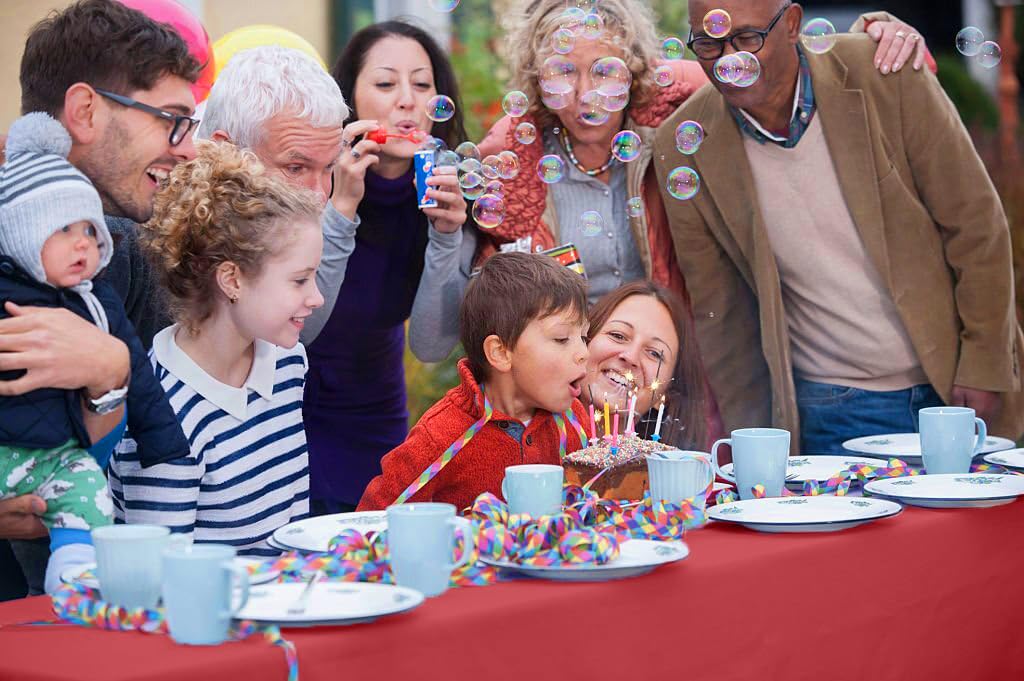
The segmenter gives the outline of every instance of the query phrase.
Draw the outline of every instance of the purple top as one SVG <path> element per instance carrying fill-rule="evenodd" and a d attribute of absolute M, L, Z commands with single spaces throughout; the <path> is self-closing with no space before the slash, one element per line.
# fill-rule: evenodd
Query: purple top
<path fill-rule="evenodd" d="M 428 233 L 427 217 L 417 208 L 412 169 L 400 178 L 389 180 L 368 172 L 365 179 L 366 193 L 358 209 L 360 221 L 353 252 L 334 309 L 318 338 L 307 348 L 309 364 L 304 401 L 304 418 L 309 450 L 311 498 L 329 505 L 357 503 L 369 481 L 381 472 L 380 458 L 404 440 L 409 426 L 403 360 L 405 339 L 404 323 L 408 319 L 423 269 Z"/>

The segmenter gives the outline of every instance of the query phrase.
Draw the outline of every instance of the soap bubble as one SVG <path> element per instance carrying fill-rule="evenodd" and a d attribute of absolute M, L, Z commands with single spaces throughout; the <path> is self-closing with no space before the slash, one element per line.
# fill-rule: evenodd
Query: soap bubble
<path fill-rule="evenodd" d="M 574 0 L 576 1 L 570 0 L 570 4 L 574 4 L 578 8 L 585 12 L 595 12 L 599 0 Z"/>
<path fill-rule="evenodd" d="M 472 212 L 472 216 L 479 226 L 485 229 L 492 229 L 498 226 L 504 220 L 505 214 L 505 202 L 501 197 L 491 194 L 484 194 L 474 201 Z"/>
<path fill-rule="evenodd" d="M 551 154 L 543 156 L 538 162 L 537 167 L 537 174 L 542 181 L 547 184 L 553 184 L 563 179 L 565 171 L 565 164 L 559 156 Z"/>
<path fill-rule="evenodd" d="M 756 83 L 761 74 L 761 66 L 759 61 L 755 55 L 746 51 L 741 51 L 735 55 L 741 62 L 741 68 L 739 74 L 733 82 L 735 86 L 743 88 L 749 87 Z"/>
<path fill-rule="evenodd" d="M 460 174 L 473 173 L 480 173 L 482 168 L 481 162 L 477 158 L 469 157 L 461 160 L 458 165 L 457 169 Z"/>
<path fill-rule="evenodd" d="M 552 110 L 557 110 L 567 107 L 571 102 L 577 79 L 577 73 L 574 64 L 564 57 L 559 55 L 553 55 L 544 61 L 539 71 L 538 80 L 542 93 L 542 100 L 547 107 Z"/>
<path fill-rule="evenodd" d="M 977 57 L 980 64 L 985 68 L 993 68 L 1000 63 L 1002 54 L 1000 46 L 996 43 L 992 41 L 986 41 L 981 46 Z"/>
<path fill-rule="evenodd" d="M 696 153 L 704 140 L 704 131 L 701 125 L 697 121 L 688 120 L 680 124 L 677 128 L 675 134 L 675 138 L 677 149 L 682 153 L 686 155 L 691 155 Z"/>
<path fill-rule="evenodd" d="M 486 193 L 485 188 L 485 182 L 481 181 L 480 183 L 470 187 L 462 189 L 462 194 L 467 201 L 474 201 L 478 199 Z"/>
<path fill-rule="evenodd" d="M 828 20 L 823 18 L 815 18 L 806 23 L 801 33 L 800 38 L 802 43 L 806 49 L 816 54 L 824 54 L 831 50 L 837 39 L 835 26 Z"/>
<path fill-rule="evenodd" d="M 629 99 L 629 92 L 632 81 L 632 75 L 624 61 L 617 57 L 603 57 L 594 62 L 591 68 L 591 76 L 594 87 L 605 98 L 603 108 L 609 111 L 621 111 L 627 106 Z"/>
<path fill-rule="evenodd" d="M 700 179 L 696 171 L 691 168 L 684 166 L 676 167 L 670 174 L 667 183 L 667 188 L 671 196 L 680 200 L 688 200 L 694 197 L 698 192 L 700 185 Z"/>
<path fill-rule="evenodd" d="M 587 15 L 587 12 L 578 7 L 567 7 L 561 17 L 561 26 L 571 31 L 576 36 L 580 35 L 583 31 Z"/>
<path fill-rule="evenodd" d="M 639 157 L 642 149 L 642 140 L 638 134 L 629 130 L 622 130 L 613 137 L 611 144 L 611 153 L 617 159 L 625 163 L 635 160 Z"/>
<path fill-rule="evenodd" d="M 421 150 L 438 151 L 446 148 L 444 141 L 438 138 L 427 135 L 420 143 L 417 148 Z"/>
<path fill-rule="evenodd" d="M 552 111 L 562 110 L 568 107 L 571 103 L 573 94 L 572 92 L 562 93 L 550 93 L 542 90 L 541 99 L 546 108 Z"/>
<path fill-rule="evenodd" d="M 456 152 L 449 150 L 441 150 L 436 155 L 434 165 L 436 167 L 448 167 L 457 168 L 460 161 L 458 154 Z"/>
<path fill-rule="evenodd" d="M 682 60 L 684 56 L 685 44 L 679 38 L 672 36 L 664 39 L 661 48 L 661 55 L 664 60 Z"/>
<path fill-rule="evenodd" d="M 644 209 L 642 198 L 638 196 L 628 198 L 627 205 L 627 212 L 629 216 L 635 218 L 643 215 Z"/>
<path fill-rule="evenodd" d="M 730 14 L 726 11 L 721 9 L 713 9 L 706 14 L 703 19 L 703 27 L 705 32 L 709 37 L 719 39 L 724 37 L 729 34 L 732 28 L 732 22 Z"/>
<path fill-rule="evenodd" d="M 586 15 L 584 20 L 582 32 L 585 37 L 592 40 L 595 40 L 601 37 L 605 26 L 603 18 L 598 14 L 593 12 Z"/>
<path fill-rule="evenodd" d="M 453 100 L 449 97 L 445 95 L 436 95 L 427 101 L 427 115 L 429 119 L 435 122 L 444 122 L 449 120 L 455 115 L 455 106 Z"/>
<path fill-rule="evenodd" d="M 720 58 L 715 62 L 713 70 L 715 76 L 721 83 L 732 84 L 739 78 L 744 67 L 743 61 L 734 53 L 728 54 Z"/>
<path fill-rule="evenodd" d="M 489 155 L 482 160 L 482 172 L 485 178 L 493 180 L 500 178 L 500 173 L 501 159 L 496 155 Z"/>
<path fill-rule="evenodd" d="M 527 145 L 534 143 L 537 137 L 537 131 L 535 126 L 528 122 L 524 122 L 517 125 L 514 133 L 515 139 L 521 144 Z"/>
<path fill-rule="evenodd" d="M 580 217 L 580 228 L 583 235 L 587 237 L 597 236 L 603 232 L 605 224 L 602 215 L 596 211 L 586 211 Z"/>
<path fill-rule="evenodd" d="M 675 73 L 671 66 L 665 65 L 663 64 L 655 69 L 654 76 L 654 80 L 657 85 L 661 87 L 669 87 L 674 81 L 675 77 Z"/>
<path fill-rule="evenodd" d="M 605 99 L 603 95 L 596 90 L 590 90 L 583 95 L 580 99 L 579 106 L 579 116 L 581 121 L 589 125 L 599 126 L 607 122 L 610 117 L 610 113 L 605 107 Z"/>
<path fill-rule="evenodd" d="M 567 54 L 572 51 L 575 45 L 575 35 L 570 29 L 562 27 L 556 30 L 552 35 L 552 46 L 555 52 L 561 55 Z"/>
<path fill-rule="evenodd" d="M 458 175 L 460 188 L 466 190 L 484 184 L 486 180 L 479 171 L 471 171 L 463 173 L 461 171 Z"/>
<path fill-rule="evenodd" d="M 452 12 L 459 4 L 460 0 L 429 0 L 430 7 L 436 11 L 445 12 Z"/>
<path fill-rule="evenodd" d="M 498 168 L 499 178 L 507 180 L 514 179 L 519 173 L 520 166 L 518 157 L 512 150 L 504 150 L 498 154 L 499 164 Z"/>
<path fill-rule="evenodd" d="M 504 198 L 503 184 L 500 180 L 491 180 L 486 183 L 485 188 L 485 194 L 492 194 Z"/>
<path fill-rule="evenodd" d="M 515 90 L 506 94 L 503 99 L 502 104 L 504 110 L 510 117 L 520 117 L 524 115 L 528 109 L 529 105 L 529 101 L 527 95 L 521 91 Z"/>
<path fill-rule="evenodd" d="M 955 42 L 957 50 L 965 56 L 972 57 L 976 56 L 981 51 L 981 47 L 985 40 L 983 32 L 979 28 L 972 26 L 967 26 L 958 32 L 956 36 Z"/>
<path fill-rule="evenodd" d="M 456 147 L 455 151 L 461 159 L 472 158 L 477 160 L 481 160 L 481 153 L 476 144 L 470 141 L 466 141 L 461 143 Z"/>

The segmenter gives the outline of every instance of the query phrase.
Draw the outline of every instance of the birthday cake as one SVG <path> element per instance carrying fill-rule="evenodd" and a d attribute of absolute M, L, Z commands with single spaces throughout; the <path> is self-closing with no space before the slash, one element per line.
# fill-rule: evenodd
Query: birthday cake
<path fill-rule="evenodd" d="M 566 455 L 563 461 L 566 483 L 582 486 L 593 480 L 590 488 L 604 498 L 619 500 L 641 500 L 648 485 L 648 474 L 645 455 L 652 452 L 671 449 L 664 444 L 630 435 L 620 437 L 614 452 L 610 440 L 601 440 L 599 443 Z"/>

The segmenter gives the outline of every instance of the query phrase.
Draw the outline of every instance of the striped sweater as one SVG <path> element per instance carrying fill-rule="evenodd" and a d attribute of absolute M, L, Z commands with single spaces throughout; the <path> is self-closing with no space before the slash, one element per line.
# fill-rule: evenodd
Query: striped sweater
<path fill-rule="evenodd" d="M 224 385 L 207 374 L 174 344 L 175 325 L 157 334 L 151 354 L 154 370 L 191 445 L 188 457 L 144 468 L 130 448 L 119 448 L 111 462 L 109 478 L 117 522 L 148 523 L 168 526 L 176 533 L 192 533 L 196 542 L 216 542 L 234 545 L 241 555 L 276 555 L 265 539 L 277 528 L 308 515 L 309 483 L 307 449 L 301 409 L 307 361 L 302 344 L 288 350 L 257 340 L 252 370 L 243 388 Z"/>

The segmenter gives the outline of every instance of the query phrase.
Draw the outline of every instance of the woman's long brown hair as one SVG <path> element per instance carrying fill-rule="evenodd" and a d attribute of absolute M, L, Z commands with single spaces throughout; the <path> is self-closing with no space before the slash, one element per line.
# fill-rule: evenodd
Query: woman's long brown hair
<path fill-rule="evenodd" d="M 704 449 L 707 445 L 707 385 L 696 341 L 693 320 L 686 304 L 675 292 L 649 281 L 637 281 L 622 286 L 606 294 L 591 307 L 589 314 L 590 330 L 588 334 L 588 343 L 597 336 L 616 308 L 625 300 L 633 296 L 647 296 L 655 299 L 669 311 L 679 340 L 678 356 L 665 392 L 665 412 L 661 431 L 662 442 L 683 449 Z M 638 435 L 645 436 L 653 432 L 657 409 L 657 399 L 653 409 L 639 418 L 637 429 Z"/>

